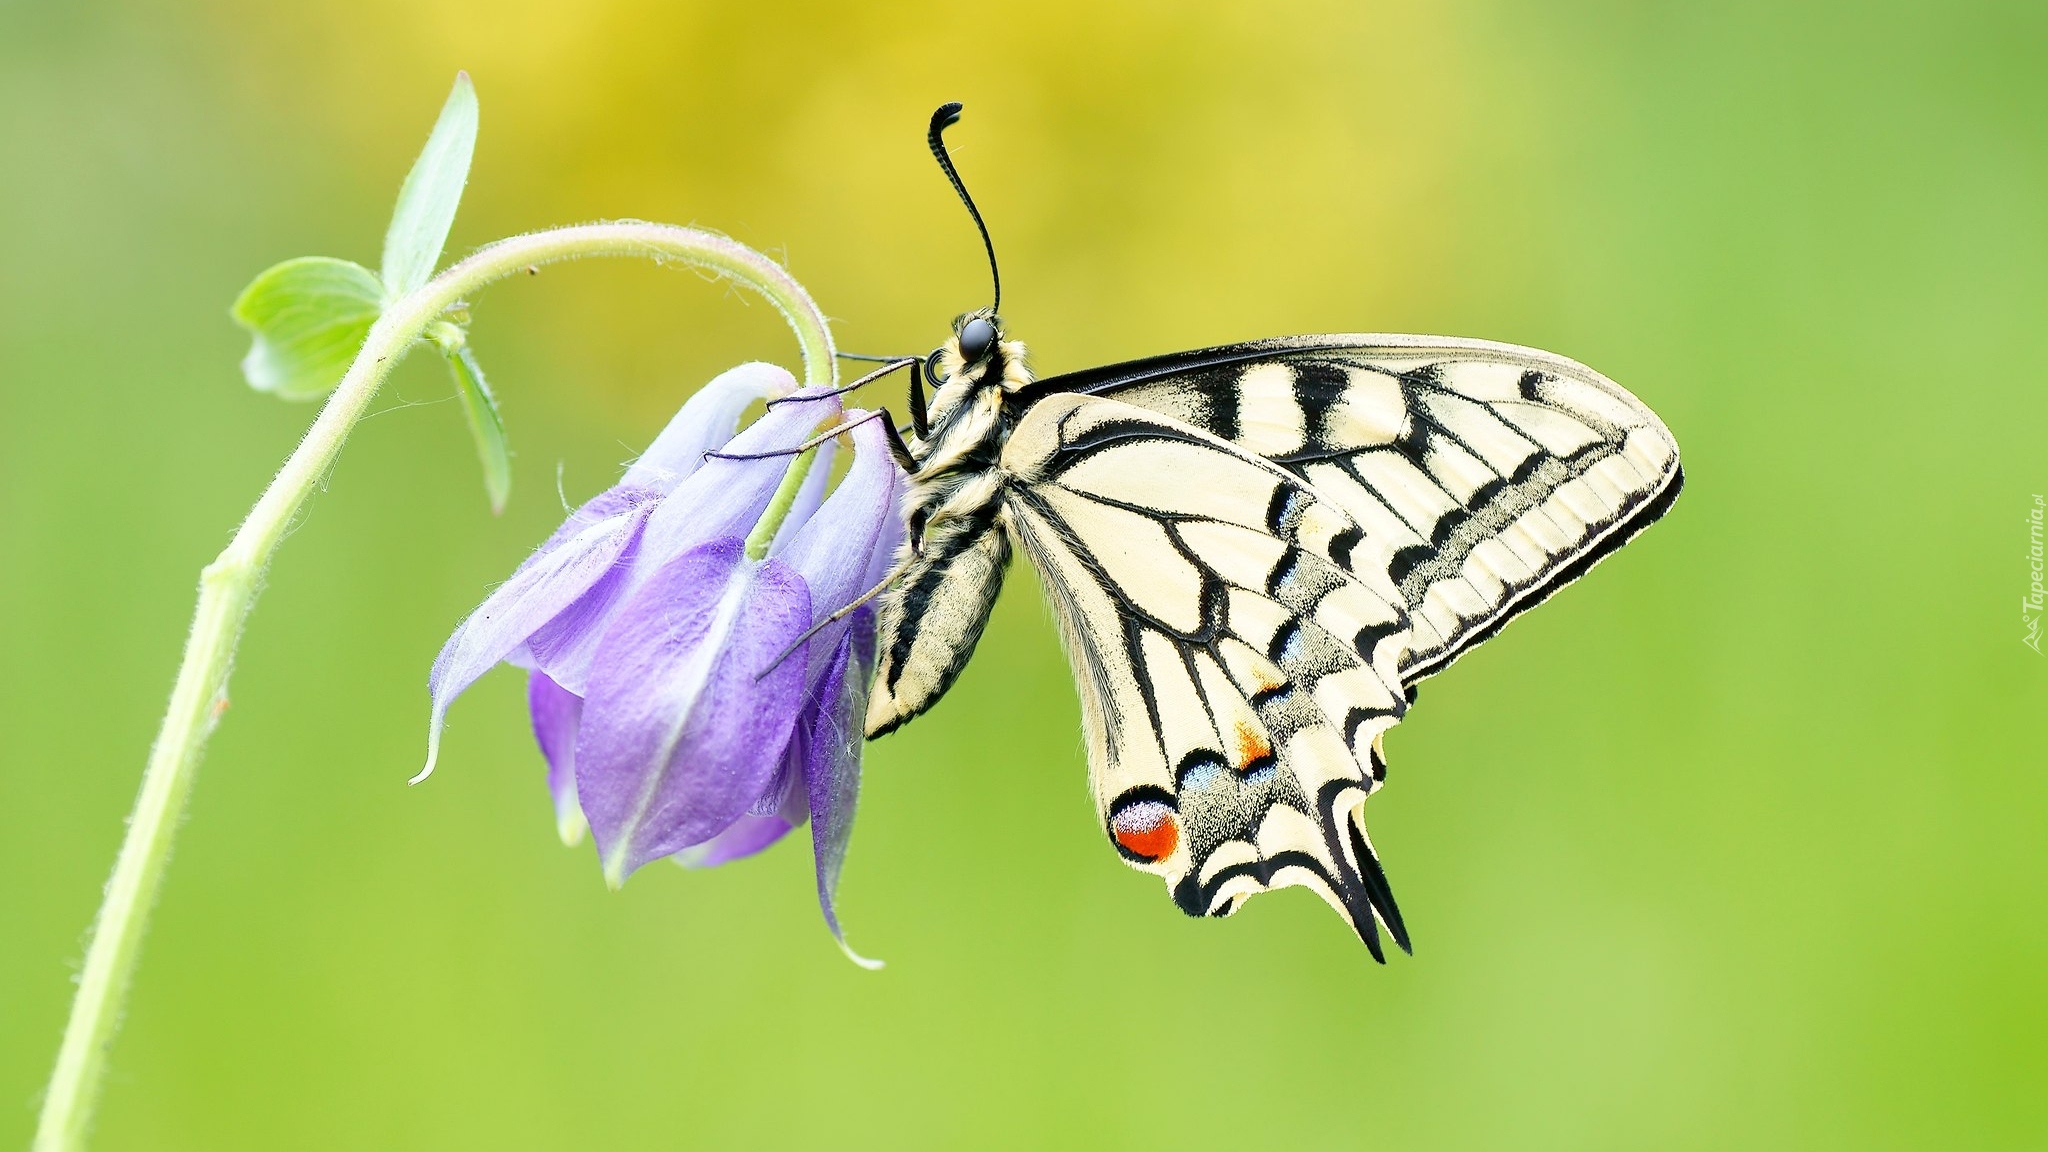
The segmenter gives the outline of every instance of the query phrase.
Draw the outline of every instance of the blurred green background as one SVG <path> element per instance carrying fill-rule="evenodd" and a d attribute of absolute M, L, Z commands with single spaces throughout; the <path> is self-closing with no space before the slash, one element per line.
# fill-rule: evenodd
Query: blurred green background
<path fill-rule="evenodd" d="M 695 384 L 743 358 L 795 359 L 771 309 L 692 276 L 619 262 L 555 268 L 482 297 L 474 333 L 519 451 L 512 508 L 490 518 L 460 412 L 431 356 L 403 366 L 282 551 L 253 619 L 114 1052 L 96 1143 L 105 1149 L 610 1147 L 2020 1148 L 2048 1145 L 2046 663 L 2020 643 L 2027 506 L 2048 487 L 2042 415 L 2048 293 L 2048 10 L 2037 4 L 1135 3 L 812 5 L 635 2 L 14 3 L 0 3 L 0 861 L 0 1147 L 26 1142 L 88 925 L 172 677 L 197 578 L 314 412 L 247 391 L 225 306 L 259 268 L 300 253 L 374 261 L 394 194 L 458 67 L 477 79 L 483 135 L 451 251 L 543 225 L 622 215 L 705 224 L 785 257 L 858 351 L 924 350 L 986 292 L 978 242 L 923 149 L 930 108 L 965 100 L 956 149 L 1004 256 L 1007 316 L 1045 371 L 1268 334 L 1359 329 L 1476 335 L 1548 347 L 1599 367 L 1657 407 L 1684 446 L 1691 485 L 1667 522 L 1440 679 L 1389 742 L 1392 776 L 1371 824 L 1418 944 L 1383 970 L 1307 892 L 1264 898 L 1227 923 L 1189 921 L 1104 844 L 1092 815 L 1069 673 L 1023 566 L 971 671 L 937 713 L 875 747 L 841 904 L 855 946 L 890 963 L 872 975 L 844 961 L 818 921 L 803 842 L 710 874 L 654 867 L 612 895 L 588 852 L 558 846 L 515 674 L 498 672 L 458 704 L 440 773 L 417 789 L 428 663 L 453 624 L 560 519 L 562 505 L 604 487 Z"/>

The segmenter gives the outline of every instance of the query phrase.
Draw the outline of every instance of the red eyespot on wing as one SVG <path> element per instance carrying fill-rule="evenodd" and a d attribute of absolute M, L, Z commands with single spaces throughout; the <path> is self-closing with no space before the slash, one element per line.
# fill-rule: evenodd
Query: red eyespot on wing
<path fill-rule="evenodd" d="M 1145 801 L 1124 807 L 1112 818 L 1112 831 L 1117 843 L 1129 853 L 1149 862 L 1157 862 L 1171 855 L 1178 843 L 1178 825 L 1172 810 L 1158 801 Z"/>

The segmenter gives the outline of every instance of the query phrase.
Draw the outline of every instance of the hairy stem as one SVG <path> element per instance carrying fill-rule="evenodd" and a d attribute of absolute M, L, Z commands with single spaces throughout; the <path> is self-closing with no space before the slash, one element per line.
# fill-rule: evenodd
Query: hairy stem
<path fill-rule="evenodd" d="M 767 297 L 785 316 L 799 340 L 807 385 L 832 385 L 837 371 L 828 323 L 802 287 L 781 266 L 743 245 L 708 232 L 659 224 L 617 222 L 562 228 L 510 238 L 482 249 L 388 307 L 369 332 L 360 352 L 314 422 L 218 558 L 202 571 L 197 609 L 166 714 L 146 765 L 139 794 L 95 925 L 54 1072 L 45 1096 L 34 1145 L 37 1152 L 66 1152 L 81 1148 L 152 904 L 160 888 L 173 839 L 208 737 L 226 704 L 226 685 L 242 627 L 268 564 L 292 519 L 337 457 L 349 433 L 392 368 L 445 310 L 481 287 L 535 265 L 592 256 L 632 256 L 683 264 L 727 276 Z"/>

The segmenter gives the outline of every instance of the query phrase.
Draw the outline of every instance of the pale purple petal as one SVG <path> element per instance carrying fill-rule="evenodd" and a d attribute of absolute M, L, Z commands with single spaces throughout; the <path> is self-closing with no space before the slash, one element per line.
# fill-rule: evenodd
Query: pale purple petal
<path fill-rule="evenodd" d="M 800 571 L 811 591 L 813 608 L 820 620 L 836 612 L 870 590 L 889 565 L 904 534 L 899 504 L 906 480 L 888 450 L 885 430 L 873 420 L 852 431 L 856 450 L 852 466 L 822 507 L 791 537 L 787 547 L 776 554 Z M 820 676 L 846 627 L 844 621 L 821 630 L 814 640 L 811 676 Z"/>
<path fill-rule="evenodd" d="M 699 468 L 706 452 L 720 447 L 733 437 L 744 410 L 755 401 L 779 398 L 796 391 L 796 381 L 785 369 L 766 363 L 748 363 L 724 372 L 693 394 L 644 453 L 628 469 L 620 483 L 648 487 L 665 494 Z"/>
<path fill-rule="evenodd" d="M 807 822 L 809 811 L 802 755 L 797 751 L 805 742 L 808 722 L 800 716 L 782 756 L 780 767 L 764 794 L 734 824 L 708 841 L 684 849 L 670 857 L 686 868 L 705 868 L 721 865 L 765 850 L 793 829 Z"/>
<path fill-rule="evenodd" d="M 712 838 L 744 815 L 773 779 L 802 702 L 805 653 L 774 663 L 811 622 L 810 598 L 799 576 L 781 560 L 748 561 L 738 540 L 726 539 L 704 544 L 663 566 L 620 607 L 592 666 L 575 756 L 578 791 L 610 883 L 615 886 L 642 864 Z"/>
<path fill-rule="evenodd" d="M 566 845 L 579 843 L 587 827 L 578 802 L 574 770 L 574 752 L 583 701 L 538 671 L 534 672 L 529 677 L 528 700 L 534 734 L 548 765 L 547 782 L 555 804 L 559 834 Z"/>
<path fill-rule="evenodd" d="M 640 509 L 643 517 L 651 513 L 660 496 L 651 489 L 619 486 L 601 492 L 578 508 L 515 570 L 515 577 L 553 553 L 564 543 L 575 538 L 586 530 L 614 516 Z M 593 606 L 600 606 L 613 602 L 621 585 L 617 574 L 624 569 L 615 568 L 593 585 L 592 592 L 578 598 L 552 622 L 552 631 L 558 633 L 565 628 L 574 627 L 591 618 Z M 523 642 L 505 657 L 506 663 L 529 670 L 537 669 L 537 661 Z M 543 625 L 542 630 L 550 630 L 550 625 Z M 629 560 L 631 552 L 621 557 Z"/>
<path fill-rule="evenodd" d="M 688 868 L 706 868 L 716 866 L 759 853 L 777 842 L 791 830 L 793 825 L 778 815 L 743 815 L 723 832 L 706 842 L 683 849 L 672 857 L 679 863 Z"/>
<path fill-rule="evenodd" d="M 632 557 L 626 558 L 616 566 L 585 595 L 547 623 L 534 630 L 514 659 L 522 665 L 547 672 L 571 692 L 584 692 L 591 658 L 633 584 Z M 638 552 L 645 551 L 644 540 Z"/>
<path fill-rule="evenodd" d="M 745 537 L 762 515 L 793 458 L 789 454 L 751 460 L 711 457 L 666 499 L 650 519 L 647 532 L 646 568 L 649 572 L 704 541 L 723 536 Z M 838 421 L 842 410 L 836 397 L 816 396 L 817 390 L 807 390 L 770 409 L 717 451 L 735 454 L 785 452 L 810 438 L 827 421 Z"/>
<path fill-rule="evenodd" d="M 636 501 L 620 511 L 591 523 L 527 562 L 458 626 L 437 657 L 430 674 L 431 713 L 427 762 L 413 782 L 424 779 L 433 770 L 446 711 L 453 699 L 491 668 L 520 650 L 536 632 L 594 590 L 605 597 L 630 562 L 655 505 Z"/>
<path fill-rule="evenodd" d="M 895 489 L 895 498 L 892 502 L 897 506 L 899 514 L 895 528 L 885 530 L 885 535 L 870 558 L 868 568 L 861 583 L 869 590 L 882 583 L 895 566 L 900 554 L 906 550 L 907 530 L 900 515 L 903 494 L 907 489 L 908 479 L 899 476 Z"/>
<path fill-rule="evenodd" d="M 862 607 L 849 618 L 849 628 L 832 657 L 826 673 L 812 697 L 813 707 L 806 710 L 807 733 L 805 774 L 812 825 L 818 897 L 827 925 L 848 956 L 865 967 L 880 967 L 879 962 L 863 959 L 848 947 L 833 904 L 849 841 L 858 799 L 864 716 L 874 657 L 874 618 L 870 609 Z"/>
<path fill-rule="evenodd" d="M 661 494 L 649 488 L 618 485 L 601 492 L 573 511 L 541 545 L 520 564 L 518 571 L 531 566 L 589 528 L 617 515 L 629 512 L 643 505 L 649 513 Z"/>
<path fill-rule="evenodd" d="M 775 774 L 747 810 L 749 816 L 781 816 L 790 805 L 791 793 L 800 788 L 802 779 L 801 763 L 791 761 L 789 750 L 801 736 L 803 725 L 800 718 L 793 727 L 791 740 L 786 744 Z"/>
<path fill-rule="evenodd" d="M 649 518 L 640 548 L 623 585 L 613 590 L 607 601 L 590 600 L 588 613 L 531 637 L 528 647 L 534 664 L 571 691 L 586 693 L 597 645 L 625 600 L 636 597 L 638 587 L 674 558 L 714 538 L 744 539 L 765 511 L 790 462 L 789 455 L 757 460 L 735 460 L 713 457 L 659 503 Z M 805 401 L 801 392 L 788 403 L 778 404 L 720 451 L 744 453 L 787 449 L 804 441 L 826 420 L 836 420 L 841 411 L 836 398 L 815 396 Z"/>
<path fill-rule="evenodd" d="M 824 505 L 790 539 L 787 546 L 774 552 L 800 570 L 813 592 L 814 605 L 825 614 L 849 602 L 868 589 L 864 582 L 872 559 L 877 553 L 891 554 L 903 535 L 900 504 L 905 478 L 887 448 L 886 431 L 873 419 L 851 431 L 856 453 L 852 465 Z M 849 420 L 865 414 L 857 410 L 847 413 Z"/>

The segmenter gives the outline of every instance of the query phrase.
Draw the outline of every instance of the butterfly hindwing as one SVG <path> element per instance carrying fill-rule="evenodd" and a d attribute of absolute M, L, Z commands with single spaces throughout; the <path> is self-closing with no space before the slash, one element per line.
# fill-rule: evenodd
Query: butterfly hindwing
<path fill-rule="evenodd" d="M 1406 934 L 1363 830 L 1361 804 L 1378 782 L 1378 738 L 1405 710 L 1397 664 L 1408 622 L 1396 588 L 1376 567 L 1354 572 L 1350 559 L 1361 532 L 1355 521 L 1293 474 L 1196 426 L 1112 399 L 1069 394 L 1045 396 L 1024 414 L 1005 446 L 1006 522 L 1043 575 L 1080 682 L 1094 791 L 1105 830 L 1128 863 L 1164 876 L 1177 903 L 1192 915 L 1227 915 L 1253 893 L 1290 884 L 1311 887 L 1342 914 L 1377 955 L 1380 924 L 1405 948 Z"/>

